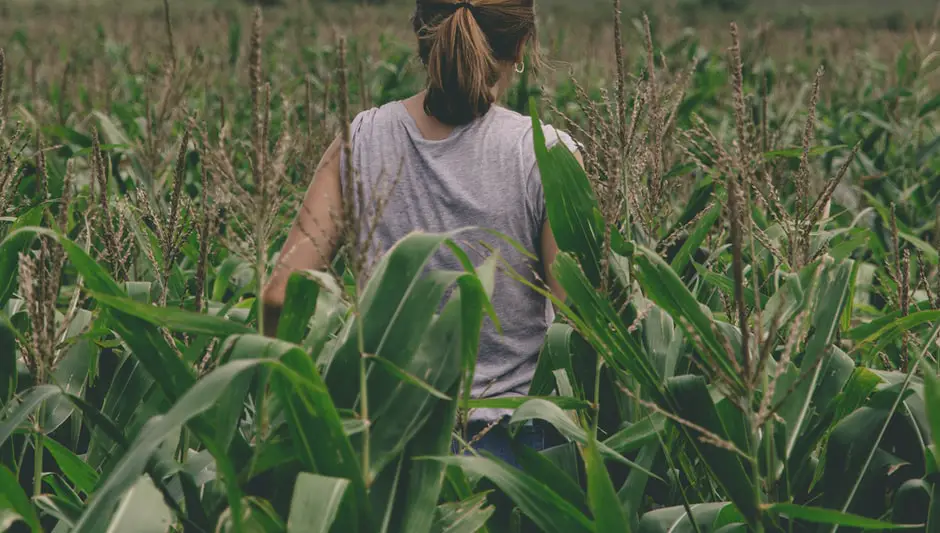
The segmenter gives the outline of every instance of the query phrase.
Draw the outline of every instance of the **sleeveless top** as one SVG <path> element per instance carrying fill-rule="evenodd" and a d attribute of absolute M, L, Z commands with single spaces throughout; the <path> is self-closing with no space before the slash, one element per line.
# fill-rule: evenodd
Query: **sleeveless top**
<path fill-rule="evenodd" d="M 374 264 L 377 258 L 403 237 L 415 231 L 438 233 L 469 227 L 493 229 L 510 237 L 538 258 L 541 254 L 541 232 L 546 219 L 544 194 L 534 151 L 531 118 L 495 105 L 485 115 L 468 124 L 456 127 L 445 140 L 425 140 L 403 103 L 398 101 L 359 113 L 350 125 L 352 168 L 360 183 L 363 201 L 358 214 L 371 223 L 363 225 L 358 244 L 361 248 L 373 225 L 367 265 Z M 488 317 L 484 319 L 472 392 L 474 399 L 526 395 L 534 373 L 538 356 L 553 315 L 550 301 L 498 269 L 492 301 L 502 329 L 501 335 Z M 489 254 L 482 242 L 496 249 L 515 271 L 536 284 L 542 268 L 503 240 L 480 229 L 460 232 L 455 239 L 478 266 Z M 462 270 L 461 264 L 445 246 L 431 258 L 429 269 Z M 573 152 L 577 147 L 568 135 L 549 126 L 543 126 L 549 148 L 561 140 Z M 507 414 L 509 410 L 477 409 L 470 412 L 470 421 L 491 421 Z M 386 202 L 380 218 L 375 219 L 375 206 L 378 201 Z M 347 165 L 343 159 L 342 178 L 345 184 Z"/>

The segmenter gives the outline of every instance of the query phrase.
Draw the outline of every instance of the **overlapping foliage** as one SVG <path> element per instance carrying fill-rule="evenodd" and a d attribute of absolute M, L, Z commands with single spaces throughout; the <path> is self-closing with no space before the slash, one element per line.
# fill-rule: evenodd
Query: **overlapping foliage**
<path fill-rule="evenodd" d="M 710 52 L 688 35 L 659 49 L 646 20 L 647 55 L 629 66 L 616 22 L 613 87 L 570 82 L 537 90 L 524 76 L 508 97 L 517 109 L 532 113 L 548 215 L 561 250 L 553 271 L 568 295 L 545 342 L 529 397 L 494 400 L 469 399 L 479 327 L 492 317 L 488 296 L 503 266 L 497 255 L 475 263 L 459 247 L 460 235 L 412 234 L 389 251 L 365 279 L 352 271 L 362 262 L 339 259 L 335 276 L 309 271 L 292 276 L 276 340 L 258 335 L 259 293 L 314 164 L 337 124 L 348 123 L 350 105 L 387 102 L 418 87 L 403 54 L 371 62 L 344 43 L 311 54 L 305 78 L 279 70 L 257 13 L 243 61 L 238 29 L 221 64 L 177 50 L 168 24 L 169 51 L 145 74 L 133 74 L 126 47 L 106 45 L 115 58 L 104 88 L 91 83 L 70 97 L 61 83 L 42 97 L 17 80 L 27 69 L 0 59 L 0 79 L 15 105 L 0 109 L 0 373 L 0 529 L 19 531 L 264 531 L 461 532 L 505 530 L 671 532 L 925 530 L 940 528 L 940 384 L 937 373 L 940 153 L 934 71 L 939 65 L 936 38 L 901 51 L 894 66 L 860 71 L 793 64 L 790 73 L 750 53 L 733 28 L 728 54 Z M 520 470 L 487 456 L 453 455 L 470 440 L 461 422 L 470 408 L 513 407 L 512 428 L 536 418 L 555 426 L 565 442 L 541 453 L 519 448 Z M 585 169 L 562 147 L 545 150 L 537 109 L 564 123 L 581 143 Z M 423 273 L 429 257 L 444 246 L 463 259 L 464 271 Z M 246 90 L 237 80 L 207 92 L 236 66 L 249 72 Z M 493 505 L 515 507 L 506 524 Z"/>

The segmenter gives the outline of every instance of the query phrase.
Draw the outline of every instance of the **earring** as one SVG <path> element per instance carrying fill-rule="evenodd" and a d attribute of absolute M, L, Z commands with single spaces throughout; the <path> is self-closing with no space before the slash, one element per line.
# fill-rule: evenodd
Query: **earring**
<path fill-rule="evenodd" d="M 525 66 L 524 62 L 520 62 L 515 64 L 514 69 L 516 73 L 521 74 L 525 71 Z"/>

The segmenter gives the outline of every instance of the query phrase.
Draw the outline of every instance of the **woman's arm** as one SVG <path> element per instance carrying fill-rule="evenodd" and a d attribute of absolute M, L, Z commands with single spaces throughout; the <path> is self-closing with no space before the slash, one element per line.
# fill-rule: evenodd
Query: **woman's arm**
<path fill-rule="evenodd" d="M 551 229 L 547 216 L 543 226 L 541 242 L 541 256 L 546 284 L 556 298 L 563 301 L 567 298 L 564 290 L 555 278 L 552 269 L 554 261 L 559 251 L 558 247 Z M 584 167 L 583 158 L 579 150 L 572 153 L 581 166 Z"/>
<path fill-rule="evenodd" d="M 291 273 L 300 270 L 323 270 L 328 267 L 333 257 L 340 235 L 343 202 L 340 179 L 340 165 L 341 143 L 337 138 L 327 149 L 319 164 L 271 276 L 262 293 L 264 308 L 264 334 L 272 337 L 276 334 L 278 321 L 285 297 L 287 283 Z"/>

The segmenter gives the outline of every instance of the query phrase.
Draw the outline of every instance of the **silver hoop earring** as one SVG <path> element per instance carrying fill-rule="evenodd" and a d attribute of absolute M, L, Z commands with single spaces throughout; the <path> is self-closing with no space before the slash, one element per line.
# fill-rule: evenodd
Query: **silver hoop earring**
<path fill-rule="evenodd" d="M 521 74 L 525 71 L 525 66 L 524 62 L 520 62 L 515 64 L 514 69 L 516 73 Z"/>

